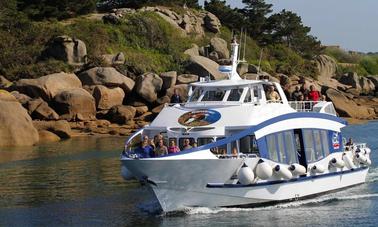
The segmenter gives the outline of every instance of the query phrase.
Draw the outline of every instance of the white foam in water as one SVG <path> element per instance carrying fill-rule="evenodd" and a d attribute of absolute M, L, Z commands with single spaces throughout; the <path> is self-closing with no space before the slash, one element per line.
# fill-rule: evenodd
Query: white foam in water
<path fill-rule="evenodd" d="M 371 183 L 374 182 L 378 181 L 378 168 L 373 168 L 375 169 L 370 169 L 370 170 L 367 176 L 367 182 Z"/>
<path fill-rule="evenodd" d="M 189 215 L 204 214 L 217 214 L 223 212 L 245 212 L 263 210 L 269 210 L 287 208 L 293 208 L 308 205 L 321 203 L 334 200 L 339 201 L 351 200 L 355 200 L 367 198 L 378 197 L 378 193 L 372 193 L 374 194 L 351 195 L 337 196 L 337 195 L 321 197 L 313 199 L 303 200 L 285 203 L 272 206 L 261 207 L 253 208 L 211 208 L 203 207 L 189 208 L 184 212 Z"/>

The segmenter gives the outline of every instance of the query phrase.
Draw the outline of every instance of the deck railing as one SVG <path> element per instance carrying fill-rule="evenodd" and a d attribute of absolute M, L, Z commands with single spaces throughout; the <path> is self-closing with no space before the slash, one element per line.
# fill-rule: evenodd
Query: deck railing
<path fill-rule="evenodd" d="M 325 113 L 330 114 L 336 116 L 336 112 L 332 102 L 320 101 L 290 101 L 289 104 L 292 108 L 299 112 L 314 112 Z"/>

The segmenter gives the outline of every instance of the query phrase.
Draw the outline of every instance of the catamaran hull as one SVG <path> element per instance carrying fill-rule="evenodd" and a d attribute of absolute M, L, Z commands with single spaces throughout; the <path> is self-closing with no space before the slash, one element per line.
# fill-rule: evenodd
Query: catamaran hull
<path fill-rule="evenodd" d="M 146 163 L 137 165 L 135 162 L 123 162 L 133 173 L 136 167 L 139 170 L 137 178 L 144 177 L 154 192 L 164 212 L 168 212 L 182 210 L 188 207 L 219 207 L 242 206 L 248 205 L 255 206 L 266 203 L 279 202 L 290 200 L 294 200 L 344 188 L 359 184 L 364 183 L 367 175 L 368 167 L 362 167 L 357 169 L 312 176 L 303 177 L 284 181 L 273 181 L 249 185 L 231 184 L 227 185 L 221 184 L 216 184 L 216 182 L 226 182 L 224 181 L 215 181 L 226 179 L 232 175 L 232 171 L 237 171 L 237 159 L 235 159 L 234 165 L 229 165 L 222 168 L 222 164 L 230 162 L 211 162 L 204 166 L 205 162 L 199 163 L 197 159 L 195 162 L 190 163 L 191 160 L 185 160 L 186 166 L 190 166 L 189 168 L 179 169 L 176 171 L 172 170 L 173 166 L 179 165 L 180 161 L 176 161 L 174 165 L 168 164 L 173 161 L 159 163 L 159 167 L 164 166 L 169 174 L 161 174 L 166 171 L 159 171 L 159 177 L 150 171 L 154 169 L 150 164 Z M 173 174 L 175 175 L 174 180 L 170 180 Z M 231 171 L 230 176 L 224 174 Z M 188 175 L 196 177 L 191 177 L 188 182 Z M 187 172 L 190 168 L 190 174 Z"/>

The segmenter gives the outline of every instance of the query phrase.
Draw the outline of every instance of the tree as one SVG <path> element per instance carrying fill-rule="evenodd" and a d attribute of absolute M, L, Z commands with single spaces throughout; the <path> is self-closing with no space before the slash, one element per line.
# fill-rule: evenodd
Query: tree
<path fill-rule="evenodd" d="M 242 27 L 246 27 L 246 19 L 239 9 L 233 9 L 228 5 L 226 5 L 226 1 L 218 0 L 211 0 L 210 2 L 206 1 L 204 3 L 204 9 L 212 13 L 219 18 L 221 22 L 223 25 L 232 29 L 236 29 L 240 30 Z"/>
<path fill-rule="evenodd" d="M 294 13 L 283 9 L 280 13 L 274 14 L 270 16 L 267 20 L 265 25 L 266 33 L 264 39 L 264 43 L 269 44 L 283 44 L 290 48 L 291 48 L 301 55 L 307 58 L 311 58 L 312 56 L 319 53 L 321 49 L 319 41 L 314 37 L 309 34 L 311 28 L 303 25 L 301 17 Z"/>
<path fill-rule="evenodd" d="M 272 4 L 266 4 L 264 0 L 244 0 L 242 1 L 246 6 L 242 10 L 243 13 L 246 18 L 248 18 L 248 28 L 249 32 L 252 37 L 253 38 L 259 42 L 260 42 L 265 31 L 265 26 L 267 18 L 267 15 L 271 13 L 272 11 Z"/>

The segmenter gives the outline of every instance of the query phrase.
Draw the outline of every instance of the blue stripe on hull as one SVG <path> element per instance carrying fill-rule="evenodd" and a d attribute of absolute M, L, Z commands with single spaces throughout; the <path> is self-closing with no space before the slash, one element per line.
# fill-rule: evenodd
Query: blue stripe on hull
<path fill-rule="evenodd" d="M 287 183 L 295 182 L 312 180 L 316 178 L 322 178 L 345 174 L 352 172 L 361 171 L 362 171 L 369 168 L 367 167 L 359 167 L 361 168 L 347 170 L 343 171 L 335 172 L 319 175 L 310 176 L 302 177 L 297 178 L 288 180 L 282 180 L 272 181 L 254 184 L 247 185 L 237 184 L 224 184 L 212 183 L 208 183 L 206 187 L 209 188 L 236 188 L 255 187 L 271 185 Z"/>

